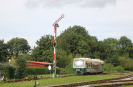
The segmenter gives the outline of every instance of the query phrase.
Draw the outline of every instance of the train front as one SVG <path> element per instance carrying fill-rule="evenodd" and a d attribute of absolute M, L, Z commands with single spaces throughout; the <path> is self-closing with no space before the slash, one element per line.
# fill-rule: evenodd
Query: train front
<path fill-rule="evenodd" d="M 73 70 L 74 74 L 84 74 L 86 71 L 85 64 L 85 60 L 79 58 L 75 58 L 77 59 L 74 59 L 73 64 Z"/>

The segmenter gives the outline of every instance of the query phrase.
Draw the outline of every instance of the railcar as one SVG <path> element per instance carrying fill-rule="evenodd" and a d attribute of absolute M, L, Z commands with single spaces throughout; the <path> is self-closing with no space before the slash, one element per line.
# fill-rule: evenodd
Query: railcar
<path fill-rule="evenodd" d="M 73 63 L 73 70 L 74 74 L 81 74 L 94 73 L 102 73 L 104 70 L 104 61 L 103 61 L 99 59 L 84 58 L 74 58 Z"/>

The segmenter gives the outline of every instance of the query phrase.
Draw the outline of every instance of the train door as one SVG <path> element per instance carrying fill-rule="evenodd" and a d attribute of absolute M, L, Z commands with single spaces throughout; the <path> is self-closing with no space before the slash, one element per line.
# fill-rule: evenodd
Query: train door
<path fill-rule="evenodd" d="M 91 64 L 89 63 L 87 63 L 87 69 L 90 69 L 91 68 Z"/>

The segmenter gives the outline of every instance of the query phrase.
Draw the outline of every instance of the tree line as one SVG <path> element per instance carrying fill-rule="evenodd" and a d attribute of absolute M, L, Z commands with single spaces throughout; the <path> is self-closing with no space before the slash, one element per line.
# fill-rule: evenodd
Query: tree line
<path fill-rule="evenodd" d="M 128 70 L 132 70 L 133 68 L 133 63 L 132 65 L 133 59 L 133 45 L 131 40 L 125 36 L 121 36 L 120 39 L 113 38 L 109 38 L 105 39 L 102 41 L 98 41 L 97 37 L 95 36 L 91 36 L 85 28 L 86 27 L 76 26 L 76 25 L 72 27 L 69 27 L 63 31 L 62 32 L 59 36 L 58 35 L 56 41 L 57 57 L 56 55 L 57 62 L 57 66 L 61 68 L 66 68 L 70 66 L 71 68 L 72 64 L 73 58 L 82 57 L 87 57 L 95 59 L 99 59 L 103 60 L 107 63 L 109 63 L 116 67 L 116 66 L 120 66 Z M 13 57 L 15 58 L 19 58 L 19 54 L 25 54 L 24 58 L 28 60 L 34 61 L 47 62 L 53 62 L 54 55 L 54 48 L 53 44 L 54 40 L 54 36 L 50 35 L 45 35 L 40 38 L 40 39 L 36 41 L 37 46 L 33 48 L 31 54 L 27 54 L 30 50 L 30 46 L 28 45 L 28 41 L 22 38 L 14 38 L 9 41 L 6 43 L 4 43 L 4 40 L 0 40 L 0 62 L 5 62 L 9 59 Z"/>

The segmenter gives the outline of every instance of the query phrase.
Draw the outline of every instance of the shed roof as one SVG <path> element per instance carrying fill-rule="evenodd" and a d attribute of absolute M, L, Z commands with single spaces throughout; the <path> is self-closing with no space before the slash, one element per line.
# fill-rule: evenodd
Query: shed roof
<path fill-rule="evenodd" d="M 48 64 L 53 65 L 53 63 L 46 62 L 43 62 L 33 61 L 27 61 L 27 63 L 34 63 L 41 64 L 45 64 L 45 65 L 47 64 L 50 65 Z"/>

